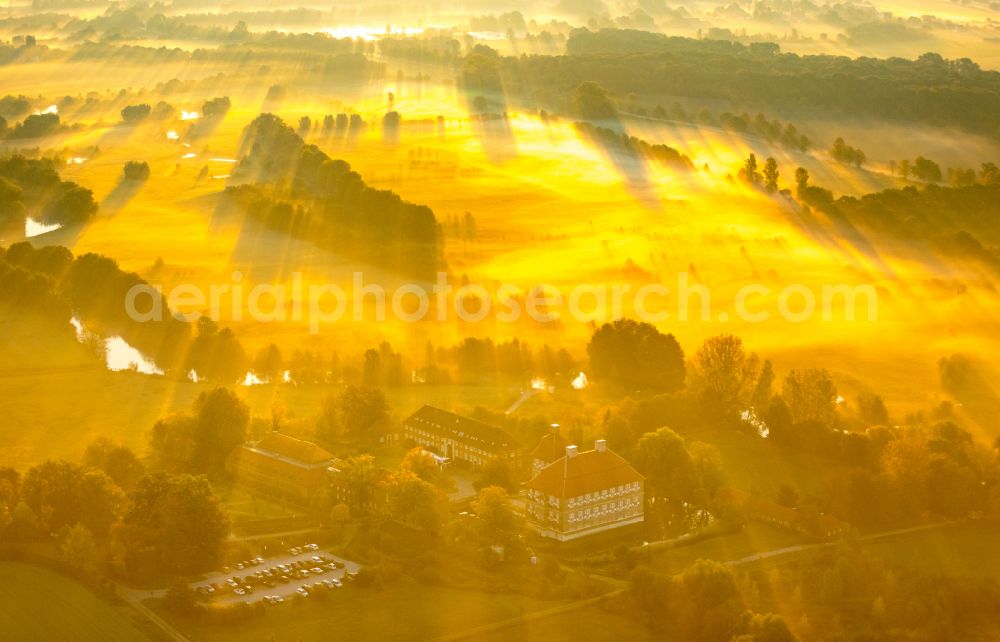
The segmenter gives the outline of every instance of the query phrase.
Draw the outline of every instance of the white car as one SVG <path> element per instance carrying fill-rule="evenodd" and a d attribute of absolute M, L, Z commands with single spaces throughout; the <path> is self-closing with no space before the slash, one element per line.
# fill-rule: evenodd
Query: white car
<path fill-rule="evenodd" d="M 299 587 L 295 592 L 303 597 L 308 597 L 309 595 L 309 591 L 304 587 Z"/>

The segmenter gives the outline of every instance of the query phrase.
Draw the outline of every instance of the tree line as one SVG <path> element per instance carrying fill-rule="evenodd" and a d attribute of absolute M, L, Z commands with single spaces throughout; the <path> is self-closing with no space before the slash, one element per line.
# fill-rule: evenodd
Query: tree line
<path fill-rule="evenodd" d="M 1000 111 L 1000 72 L 984 70 L 968 59 L 946 60 L 934 53 L 925 54 L 915 60 L 860 58 L 782 53 L 777 44 L 697 40 L 636 31 L 603 29 L 597 32 L 574 30 L 567 43 L 567 54 L 559 56 L 531 55 L 501 58 L 496 62 L 507 96 L 520 96 L 526 101 L 561 105 L 581 80 L 595 81 L 618 95 L 654 93 L 702 99 L 722 99 L 734 104 L 785 110 L 809 108 L 854 116 L 865 115 L 896 121 L 955 127 L 994 138 L 1000 135 L 994 114 Z"/>
<path fill-rule="evenodd" d="M 247 176 L 261 176 L 261 182 L 228 188 L 227 194 L 253 217 L 268 226 L 329 249 L 422 277 L 430 277 L 441 262 L 440 235 L 437 220 L 430 208 L 405 201 L 393 191 L 371 188 L 345 161 L 332 159 L 314 145 L 306 145 L 299 135 L 275 116 L 266 113 L 253 121 L 244 134 L 244 148 L 248 151 L 237 170 Z"/>
<path fill-rule="evenodd" d="M 92 191 L 70 181 L 60 179 L 54 159 L 29 159 L 19 154 L 0 159 L 0 230 L 23 232 L 25 218 L 29 216 L 45 224 L 71 225 L 86 222 L 96 213 L 97 207 Z"/>
<path fill-rule="evenodd" d="M 577 131 L 605 149 L 622 152 L 686 170 L 693 170 L 693 163 L 687 156 L 675 149 L 665 144 L 652 144 L 639 138 L 586 122 L 576 122 L 574 125 Z"/>

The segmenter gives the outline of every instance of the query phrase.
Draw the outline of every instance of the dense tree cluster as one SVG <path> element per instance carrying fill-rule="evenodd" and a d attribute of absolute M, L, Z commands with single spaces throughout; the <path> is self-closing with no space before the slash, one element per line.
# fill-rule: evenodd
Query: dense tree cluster
<path fill-rule="evenodd" d="M 853 165 L 859 167 L 865 163 L 866 159 L 865 153 L 860 149 L 846 144 L 843 138 L 838 137 L 835 141 L 830 151 L 832 158 L 840 163 Z"/>
<path fill-rule="evenodd" d="M 162 369 L 176 368 L 190 339 L 190 325 L 172 315 L 163 296 L 149 294 L 136 298 L 135 305 L 137 311 L 148 312 L 158 305 L 163 314 L 159 317 L 147 320 L 132 318 L 124 304 L 128 299 L 128 293 L 133 287 L 148 285 L 139 275 L 122 270 L 114 260 L 97 254 L 84 254 L 74 259 L 60 282 L 60 288 L 75 312 L 85 324 L 107 336 L 121 336 L 131 345 L 153 358 Z"/>
<path fill-rule="evenodd" d="M 156 468 L 177 473 L 205 474 L 214 479 L 229 477 L 227 462 L 234 449 L 246 440 L 250 417 L 249 409 L 243 401 L 226 388 L 216 388 L 198 395 L 193 404 L 191 413 L 178 413 L 156 422 L 150 434 L 150 457 Z"/>
<path fill-rule="evenodd" d="M 485 93 L 503 97 L 504 88 L 499 71 L 499 56 L 495 50 L 482 45 L 478 45 L 462 60 L 461 76 L 462 86 L 467 93 Z"/>
<path fill-rule="evenodd" d="M 4 307 L 21 314 L 37 314 L 42 318 L 53 321 L 53 327 L 60 327 L 67 337 L 71 331 L 69 320 L 71 316 L 71 306 L 58 290 L 57 281 L 73 258 L 65 248 L 43 248 L 35 252 L 28 243 L 13 245 L 5 251 L 0 247 L 0 301 Z"/>
<path fill-rule="evenodd" d="M 595 82 L 617 94 L 648 93 L 727 101 L 732 104 L 781 109 L 811 108 L 848 114 L 873 116 L 891 120 L 957 127 L 995 137 L 1000 135 L 994 114 L 1000 111 L 1000 72 L 983 70 L 968 59 L 946 60 L 935 54 L 925 54 L 916 60 L 859 58 L 781 53 L 775 43 L 742 44 L 726 41 L 688 39 L 638 31 L 605 29 L 595 32 L 576 30 L 568 39 L 566 56 L 533 55 L 500 59 L 500 72 L 507 95 L 518 95 L 569 108 L 565 98 L 582 79 Z"/>
<path fill-rule="evenodd" d="M 351 442 L 370 445 L 379 443 L 390 427 L 389 409 L 384 392 L 377 388 L 349 385 L 341 393 L 323 398 L 318 436 L 326 443 L 333 443 L 344 438 Z"/>
<path fill-rule="evenodd" d="M 134 578 L 160 578 L 171 574 L 203 572 L 216 564 L 228 531 L 228 518 L 204 477 L 176 476 L 161 472 L 147 474 L 135 454 L 128 449 L 104 439 L 89 446 L 83 465 L 62 461 L 46 461 L 27 470 L 23 475 L 11 468 L 0 468 L 0 538 L 7 543 L 56 542 L 62 560 L 88 575 L 105 569 Z"/>
<path fill-rule="evenodd" d="M 805 193 L 807 202 L 830 216 L 833 220 L 878 232 L 888 238 L 927 243 L 943 254 L 967 260 L 978 260 L 996 270 L 1000 270 L 1000 255 L 995 248 L 1000 240 L 1000 234 L 994 223 L 1000 213 L 1000 182 L 959 187 L 939 187 L 932 184 L 921 190 L 912 186 L 901 189 L 890 189 L 859 197 L 842 197 L 835 200 L 827 190 L 811 187 Z"/>
<path fill-rule="evenodd" d="M 727 567 L 716 562 L 700 560 L 683 572 L 673 577 L 660 574 L 645 567 L 636 568 L 629 580 L 629 598 L 654 630 L 666 635 L 667 639 L 696 640 L 707 642 L 792 642 L 796 639 L 782 618 L 773 614 L 755 614 L 747 610 L 735 574 Z"/>
<path fill-rule="evenodd" d="M 432 36 L 416 38 L 412 37 L 388 37 L 379 39 L 377 44 L 380 53 L 388 58 L 417 60 L 432 63 L 445 63 L 452 66 L 458 60 L 461 54 L 461 42 L 447 35 L 434 35 Z"/>
<path fill-rule="evenodd" d="M 127 161 L 123 167 L 123 177 L 125 180 L 136 181 L 143 181 L 149 178 L 150 170 L 148 163 L 145 161 Z"/>
<path fill-rule="evenodd" d="M 121 336 L 167 369 L 175 365 L 188 344 L 190 330 L 188 324 L 172 317 L 161 295 L 159 303 L 165 313 L 161 320 L 142 321 L 131 318 L 123 305 L 128 292 L 133 286 L 146 284 L 137 274 L 122 271 L 114 261 L 93 253 L 75 257 L 63 247 L 52 246 L 35 249 L 29 242 L 13 244 L 0 254 L 0 286 L 7 295 L 2 300 L 22 311 L 33 311 L 52 321 L 62 332 L 71 333 L 70 318 L 75 315 L 94 331 L 106 336 Z M 136 303 L 143 311 L 151 302 Z"/>
<path fill-rule="evenodd" d="M 200 573 L 213 568 L 219 562 L 223 544 L 229 532 L 229 518 L 205 476 L 173 475 L 163 472 L 156 472 L 141 479 L 129 496 L 120 523 L 115 529 L 114 564 L 120 572 L 135 577 L 161 577 L 168 575 Z"/>
<path fill-rule="evenodd" d="M 684 353 L 673 335 L 660 333 L 652 324 L 626 319 L 620 319 L 612 323 L 605 324 L 596 330 L 587 346 L 587 352 L 594 376 L 610 384 L 620 386 L 628 390 L 673 391 L 682 388 L 685 378 Z"/>
<path fill-rule="evenodd" d="M 58 114 L 52 113 L 41 113 L 27 116 L 23 121 L 16 124 L 7 131 L 6 138 L 12 140 L 39 138 L 57 133 L 62 127 Z"/>
<path fill-rule="evenodd" d="M 734 421 L 748 408 L 763 408 L 770 399 L 771 390 L 774 374 L 770 361 L 762 361 L 756 354 L 745 350 L 741 338 L 731 335 L 720 335 L 705 341 L 687 362 L 687 387 L 705 417 Z"/>
<path fill-rule="evenodd" d="M 121 115 L 123 122 L 131 124 L 140 122 L 148 117 L 152 110 L 149 104 L 141 103 L 142 104 L 128 105 L 121 110 Z"/>
<path fill-rule="evenodd" d="M 91 191 L 73 182 L 60 180 L 54 161 L 49 159 L 30 159 L 17 155 L 0 159 L 0 229 L 14 226 L 23 229 L 24 217 L 29 216 L 46 224 L 70 225 L 87 221 L 97 212 L 97 206 Z"/>
<path fill-rule="evenodd" d="M 0 116 L 9 119 L 15 119 L 20 117 L 27 113 L 31 108 L 31 102 L 26 96 L 22 95 L 16 96 L 8 94 L 0 98 Z"/>
<path fill-rule="evenodd" d="M 189 347 L 184 365 L 184 372 L 194 371 L 198 378 L 225 384 L 231 384 L 242 379 L 247 372 L 250 364 L 244 348 L 230 328 L 219 328 L 218 324 L 208 317 L 200 317 L 196 324 L 196 334 Z"/>
<path fill-rule="evenodd" d="M 687 156 L 675 149 L 665 144 L 652 144 L 639 138 L 607 128 L 597 126 L 587 122 L 578 122 L 574 125 L 579 132 L 597 144 L 611 152 L 621 152 L 688 170 L 693 170 L 693 164 Z"/>
<path fill-rule="evenodd" d="M 372 188 L 345 161 L 331 159 L 316 146 L 306 145 L 294 131 L 273 115 L 265 114 L 256 119 L 246 130 L 245 143 L 248 153 L 239 170 L 249 173 L 258 172 L 269 182 L 228 188 L 227 193 L 252 216 L 268 226 L 328 248 L 411 274 L 430 276 L 440 262 L 439 231 L 433 212 L 427 207 L 407 202 L 391 191 Z"/>
<path fill-rule="evenodd" d="M 205 102 L 202 107 L 202 115 L 207 118 L 222 117 L 228 112 L 231 107 L 231 101 L 228 96 L 224 96 L 211 99 Z"/>
<path fill-rule="evenodd" d="M 753 118 L 747 111 L 737 114 L 727 111 L 718 115 L 706 108 L 696 112 L 686 110 L 680 103 L 675 102 L 668 109 L 659 104 L 649 113 L 643 108 L 639 108 L 634 111 L 641 116 L 651 116 L 656 119 L 673 120 L 710 126 L 719 126 L 737 133 L 752 133 L 762 137 L 773 143 L 778 143 L 791 150 L 806 151 L 811 147 L 811 140 L 790 123 L 783 124 L 779 119 L 771 119 L 759 112 Z"/>
<path fill-rule="evenodd" d="M 579 84 L 574 91 L 572 97 L 573 112 L 579 117 L 586 120 L 612 120 L 617 118 L 618 109 L 607 90 L 596 82 L 586 81 Z"/>

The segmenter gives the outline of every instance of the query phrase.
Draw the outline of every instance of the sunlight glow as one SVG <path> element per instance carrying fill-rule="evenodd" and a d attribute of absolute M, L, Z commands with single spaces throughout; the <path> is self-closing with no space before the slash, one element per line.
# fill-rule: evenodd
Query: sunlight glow
<path fill-rule="evenodd" d="M 761 438 L 765 439 L 769 438 L 770 430 L 766 423 L 756 415 L 755 409 L 751 408 L 741 412 L 741 420 L 743 421 L 755 429 Z"/>
<path fill-rule="evenodd" d="M 105 344 L 107 366 L 109 370 L 114 371 L 134 370 L 142 374 L 163 375 L 163 371 L 157 367 L 155 363 L 147 359 L 137 350 L 120 337 L 110 337 Z"/>
<path fill-rule="evenodd" d="M 247 372 L 247 373 L 241 385 L 247 387 L 253 386 L 260 385 L 267 383 L 266 381 L 260 379 L 257 375 L 252 372 Z"/>
<path fill-rule="evenodd" d="M 37 221 L 29 217 L 25 219 L 25 232 L 24 234 L 26 238 L 31 238 L 57 230 L 61 229 L 62 225 L 57 223 L 55 224 L 45 224 Z"/>

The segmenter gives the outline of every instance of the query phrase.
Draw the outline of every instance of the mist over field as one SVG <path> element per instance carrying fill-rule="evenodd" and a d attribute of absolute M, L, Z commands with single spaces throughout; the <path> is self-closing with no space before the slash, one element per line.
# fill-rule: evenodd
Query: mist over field
<path fill-rule="evenodd" d="M 1000 521 L 1000 5 L 989 0 L 848 2 L 593 0 L 439 3 L 226 3 L 37 0 L 11 3 L 0 19 L 0 580 L 0 640 L 69 639 L 688 640 L 995 640 Z"/>

